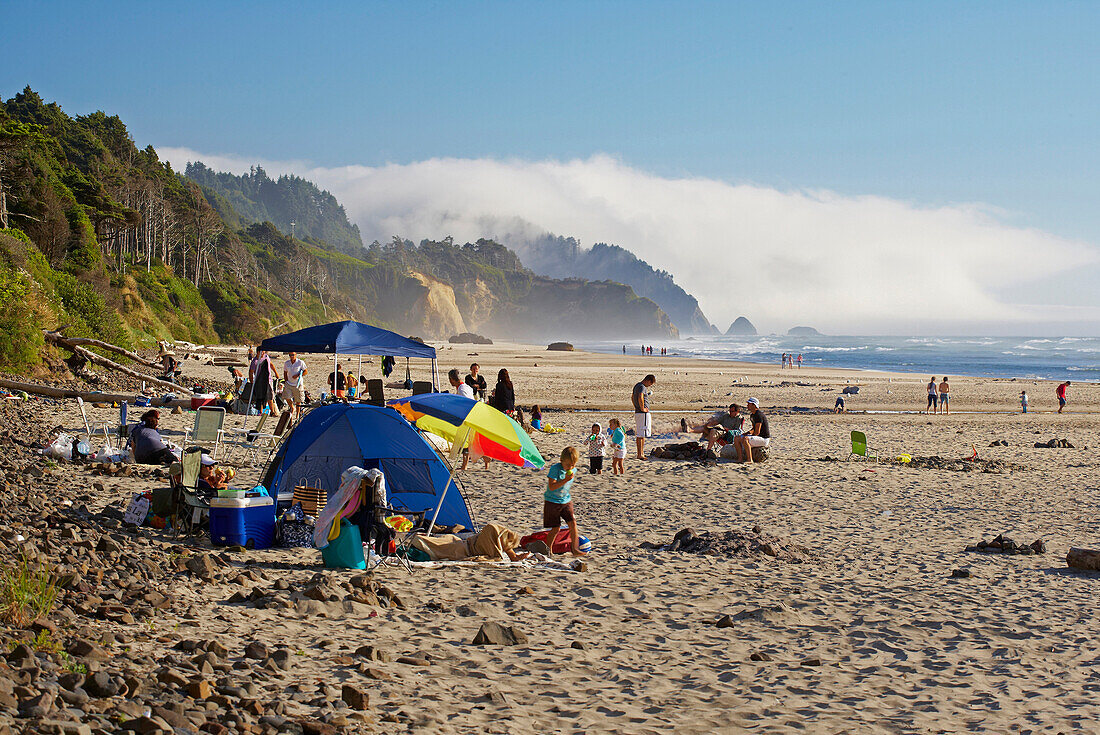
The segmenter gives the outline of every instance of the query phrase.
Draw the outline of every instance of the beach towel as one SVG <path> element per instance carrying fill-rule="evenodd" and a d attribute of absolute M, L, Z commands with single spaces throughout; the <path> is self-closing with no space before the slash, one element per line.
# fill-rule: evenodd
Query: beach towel
<path fill-rule="evenodd" d="M 382 499 L 386 498 L 384 474 L 379 470 L 356 467 L 349 467 L 342 473 L 340 487 L 336 494 L 328 499 L 327 503 L 320 513 L 313 534 L 314 547 L 324 549 L 332 538 L 338 535 L 340 519 L 351 517 L 359 508 L 362 502 L 362 494 L 360 490 L 360 482 L 365 479 L 373 483 L 378 482 Z"/>

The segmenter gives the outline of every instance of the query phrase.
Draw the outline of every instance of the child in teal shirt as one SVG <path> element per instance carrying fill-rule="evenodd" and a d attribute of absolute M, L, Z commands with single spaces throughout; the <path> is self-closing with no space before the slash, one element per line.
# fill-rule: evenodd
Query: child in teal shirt
<path fill-rule="evenodd" d="M 543 526 L 547 529 L 547 546 L 552 549 L 563 519 L 567 524 L 569 529 L 571 544 L 571 550 L 574 556 L 582 556 L 586 554 L 579 549 L 579 532 L 574 513 L 571 495 L 571 489 L 574 478 L 574 469 L 579 459 L 579 452 L 572 446 L 564 448 L 560 456 L 560 462 L 554 464 L 549 468 L 547 489 L 544 494 Z"/>
<path fill-rule="evenodd" d="M 609 422 L 609 427 L 610 441 L 612 452 L 612 473 L 621 475 L 624 474 L 624 462 L 626 455 L 626 435 L 621 426 L 621 424 L 617 418 L 612 418 Z"/>

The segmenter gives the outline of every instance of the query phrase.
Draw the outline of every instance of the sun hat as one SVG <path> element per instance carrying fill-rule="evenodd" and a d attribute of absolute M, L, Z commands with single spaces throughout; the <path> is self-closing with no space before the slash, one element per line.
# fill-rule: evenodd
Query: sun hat
<path fill-rule="evenodd" d="M 752 405 L 759 406 L 759 402 L 758 399 L 754 398 L 749 398 L 746 403 Z"/>
<path fill-rule="evenodd" d="M 205 453 L 201 455 L 201 464 L 207 466 L 211 466 L 217 464 L 216 460 L 209 455 Z"/>

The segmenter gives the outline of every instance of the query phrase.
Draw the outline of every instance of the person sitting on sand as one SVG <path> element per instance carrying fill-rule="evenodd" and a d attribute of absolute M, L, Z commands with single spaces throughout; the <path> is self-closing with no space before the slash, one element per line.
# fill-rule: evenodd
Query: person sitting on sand
<path fill-rule="evenodd" d="M 624 475 L 624 464 L 627 452 L 626 440 L 626 436 L 625 432 L 622 428 L 621 423 L 616 417 L 609 420 L 609 441 L 612 454 L 612 474 Z"/>
<path fill-rule="evenodd" d="M 159 419 L 159 411 L 150 409 L 141 416 L 141 422 L 130 428 L 129 433 L 128 445 L 133 448 L 135 460 L 138 464 L 157 465 L 164 465 L 171 464 L 176 458 L 158 431 Z"/>
<path fill-rule="evenodd" d="M 549 467 L 547 488 L 544 493 L 543 526 L 548 529 L 546 546 L 551 549 L 556 538 L 563 519 L 569 527 L 572 555 L 583 556 L 587 553 L 579 549 L 579 531 L 575 517 L 571 494 L 571 490 L 574 477 L 574 469 L 579 459 L 579 454 L 576 448 L 569 446 L 561 451 L 560 460 Z"/>
<path fill-rule="evenodd" d="M 738 462 L 753 463 L 752 449 L 769 447 L 770 441 L 770 430 L 768 420 L 759 407 L 759 401 L 755 398 L 749 398 L 747 404 L 754 411 L 750 414 L 751 428 L 750 432 L 736 437 L 734 444 Z"/>
<path fill-rule="evenodd" d="M 542 413 L 538 405 L 536 404 L 531 407 L 530 422 L 532 428 L 541 431 L 542 429 Z"/>
<path fill-rule="evenodd" d="M 601 427 L 598 423 L 594 423 L 591 428 L 591 434 L 584 440 L 584 444 L 588 449 L 588 454 L 590 461 L 590 474 L 598 475 L 602 474 L 604 456 L 608 442 L 607 437 L 603 432 Z"/>
<path fill-rule="evenodd" d="M 712 452 L 715 444 L 724 445 L 733 443 L 734 439 L 742 433 L 744 417 L 740 413 L 740 406 L 734 403 L 729 405 L 728 410 L 713 417 L 703 424 L 698 430 L 708 442 L 707 453 Z"/>

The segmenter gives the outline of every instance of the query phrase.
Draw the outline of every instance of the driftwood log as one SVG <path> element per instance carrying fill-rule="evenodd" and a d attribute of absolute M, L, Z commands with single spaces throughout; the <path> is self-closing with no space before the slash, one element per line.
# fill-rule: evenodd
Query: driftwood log
<path fill-rule="evenodd" d="M 1067 555 L 1067 563 L 1069 567 L 1081 570 L 1100 571 L 1100 550 L 1080 548 L 1071 548 Z"/>
<path fill-rule="evenodd" d="M 67 337 L 57 332 L 43 330 L 44 336 L 50 341 L 65 347 L 76 346 L 82 346 L 97 347 L 126 357 L 138 363 L 157 370 L 161 369 L 162 365 L 152 360 L 143 357 L 129 350 L 96 339 L 79 337 Z"/>
<path fill-rule="evenodd" d="M 58 398 L 73 398 L 80 397 L 88 403 L 102 403 L 127 402 L 133 405 L 138 397 L 138 394 L 125 394 L 82 391 L 0 378 L 0 387 L 36 395 Z M 150 404 L 156 406 L 173 406 L 190 407 L 190 399 L 177 399 L 166 403 L 159 397 L 151 397 Z"/>
<path fill-rule="evenodd" d="M 124 366 L 84 348 L 73 339 L 67 338 L 55 332 L 44 331 L 44 335 L 47 340 L 82 357 L 90 362 L 143 381 L 189 395 L 193 394 L 190 389 L 159 378 L 144 374 Z M 107 344 L 93 340 L 99 346 Z M 121 348 L 114 347 L 115 351 L 122 351 Z"/>

